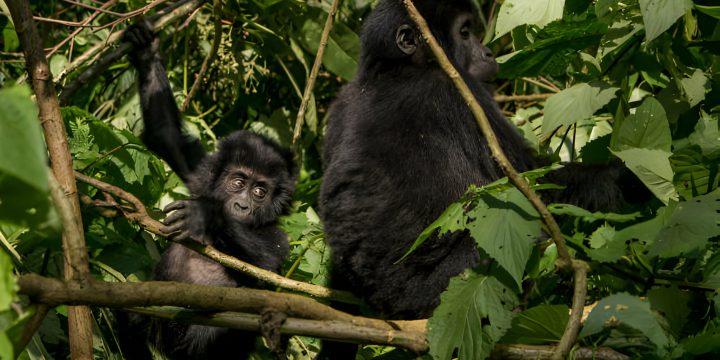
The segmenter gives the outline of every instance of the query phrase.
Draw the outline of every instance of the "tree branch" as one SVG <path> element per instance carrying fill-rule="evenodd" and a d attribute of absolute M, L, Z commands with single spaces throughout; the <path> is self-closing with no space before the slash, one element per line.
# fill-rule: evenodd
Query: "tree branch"
<path fill-rule="evenodd" d="M 578 260 L 574 260 L 570 254 L 559 227 L 552 215 L 539 197 L 513 167 L 501 147 L 487 117 L 471 91 L 458 72 L 453 66 L 437 41 L 432 34 L 425 20 L 415 7 L 411 0 L 402 0 L 409 14 L 409 15 L 419 28 L 441 67 L 453 81 L 463 98 L 468 104 L 487 142 L 493 157 L 509 179 L 525 196 L 539 213 L 551 236 L 556 246 L 559 258 L 556 265 L 560 268 L 575 270 L 575 294 L 570 319 L 575 324 L 568 323 L 563 338 L 552 358 L 559 359 L 564 358 L 570 350 L 577 335 L 577 331 L 585 298 L 578 295 L 584 294 L 586 290 L 577 289 L 586 282 L 580 280 L 586 276 L 587 265 Z M 572 338 L 573 343 L 566 343 Z"/>
<path fill-rule="evenodd" d="M 54 203 L 58 208 L 63 221 L 63 230 L 64 278 L 82 281 L 89 276 L 88 257 L 85 242 L 76 185 L 73 175 L 72 161 L 67 140 L 67 136 L 51 74 L 42 46 L 43 42 L 35 25 L 28 2 L 23 0 L 7 0 L 6 4 L 10 10 L 13 21 L 25 55 L 26 65 L 36 97 L 39 110 L 39 115 L 48 149 L 52 173 L 49 180 Z M 90 310 L 86 307 L 71 307 L 68 312 L 68 321 L 71 353 L 73 359 L 86 360 L 92 359 L 92 322 Z"/>
<path fill-rule="evenodd" d="M 352 322 L 337 320 L 315 320 L 303 319 L 288 317 L 280 328 L 282 334 L 306 336 L 325 339 L 365 344 L 374 344 L 401 347 L 411 350 L 417 353 L 423 353 L 427 351 L 427 343 L 425 339 L 425 321 L 400 322 L 396 323 L 402 329 L 379 329 L 371 327 L 358 325 Z M 127 309 L 131 312 L 175 321 L 184 323 L 223 327 L 256 332 L 260 332 L 261 319 L 260 315 L 232 312 L 221 312 L 210 314 L 203 312 L 188 311 L 183 309 L 166 308 L 135 308 Z"/>
<path fill-rule="evenodd" d="M 306 111 L 315 83 L 324 55 L 325 50 L 327 46 L 329 35 L 333 25 L 334 17 L 339 6 L 340 0 L 333 0 L 333 1 L 324 26 L 315 60 L 305 87 L 300 107 L 297 114 L 292 141 L 294 153 L 297 155 L 299 152 L 298 141 L 300 137 Z"/>
<path fill-rule="evenodd" d="M 215 0 L 213 6 L 215 18 L 215 25 L 214 23 L 215 32 L 212 45 L 210 51 L 204 59 L 200 70 L 195 79 L 192 86 L 180 108 L 180 112 L 184 113 L 191 100 L 199 89 L 210 63 L 213 61 L 217 54 L 222 37 L 221 6 L 220 0 Z"/>
<path fill-rule="evenodd" d="M 352 304 L 361 304 L 362 302 L 350 292 L 335 290 L 286 278 L 275 273 L 255 266 L 223 253 L 209 245 L 204 245 L 191 241 L 181 242 L 181 244 L 195 251 L 212 259 L 225 266 L 284 289 L 301 292 L 318 298 L 329 299 Z M 133 206 L 131 208 L 117 204 L 116 208 L 122 213 L 125 218 L 136 223 L 144 229 L 157 235 L 164 236 L 169 235 L 162 231 L 164 225 L 150 217 L 141 201 L 131 194 L 117 187 L 76 172 L 75 176 L 81 181 L 119 198 Z"/>
<path fill-rule="evenodd" d="M 60 97 L 60 103 L 66 104 L 78 90 L 130 51 L 131 45 L 127 43 L 122 43 L 113 50 L 108 50 L 103 56 L 96 60 L 82 73 L 70 83 L 63 88 Z M 148 18 L 152 20 L 157 19 L 154 23 L 153 27 L 156 31 L 171 22 L 201 6 L 205 0 L 183 0 L 169 6 Z M 78 57 L 65 67 L 65 69 L 55 76 L 55 82 L 60 82 L 69 74 L 74 71 L 92 58 L 97 56 L 102 50 L 107 49 L 113 44 L 120 40 L 125 30 L 112 33 L 106 41 L 97 44 Z"/>

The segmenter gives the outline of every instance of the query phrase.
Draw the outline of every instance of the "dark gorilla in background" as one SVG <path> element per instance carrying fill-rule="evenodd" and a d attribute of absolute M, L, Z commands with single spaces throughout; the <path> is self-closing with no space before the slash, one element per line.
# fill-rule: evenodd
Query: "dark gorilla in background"
<path fill-rule="evenodd" d="M 472 185 L 485 185 L 505 175 L 495 162 L 472 114 L 450 79 L 440 68 L 430 50 L 399 0 L 381 0 L 365 22 L 361 39 L 362 49 L 358 73 L 355 79 L 344 87 L 331 109 L 324 146 L 325 173 L 320 196 L 320 202 L 327 240 L 333 255 L 333 286 L 351 290 L 386 317 L 396 319 L 415 319 L 430 317 L 451 277 L 467 268 L 477 266 L 480 260 L 475 242 L 467 233 L 459 232 L 429 239 L 402 262 L 395 264 L 409 249 L 420 233 Z M 477 35 L 479 28 L 477 9 L 471 0 L 416 0 L 415 4 L 429 24 L 433 33 L 485 111 L 503 149 L 516 169 L 521 172 L 536 168 L 536 160 L 524 139 L 510 122 L 506 120 L 485 84 L 497 71 L 497 64 Z M 547 180 L 568 187 L 553 194 L 554 198 L 593 210 L 616 208 L 623 200 L 620 182 L 625 182 L 628 171 L 618 165 L 586 168 L 579 164 L 569 164 L 566 168 L 551 175 Z"/>
<path fill-rule="evenodd" d="M 288 209 L 294 189 L 297 171 L 290 152 L 274 142 L 246 131 L 234 132 L 222 139 L 215 153 L 207 155 L 198 140 L 183 134 L 180 113 L 174 100 L 158 49 L 159 45 L 151 31 L 149 22 L 142 22 L 128 29 L 125 39 L 135 46 L 130 59 L 139 72 L 140 97 L 145 127 L 143 139 L 149 148 L 160 155 L 186 183 L 191 193 L 191 199 L 178 201 L 168 205 L 164 212 L 171 212 L 164 222 L 171 239 L 178 241 L 189 240 L 212 245 L 224 252 L 256 266 L 278 273 L 289 250 L 287 235 L 277 227 L 277 219 Z M 245 358 L 254 348 L 256 334 L 224 328 L 196 325 L 186 325 L 165 321 L 152 321 L 137 315 L 130 315 L 126 322 L 128 327 L 123 333 L 123 351 L 128 359 L 150 359 L 151 355 L 146 346 L 148 342 L 170 359 L 198 359 Z M 164 253 L 155 270 L 154 279 L 228 287 L 248 286 L 253 287 L 268 287 L 259 281 L 223 266 L 177 243 L 172 243 Z"/>

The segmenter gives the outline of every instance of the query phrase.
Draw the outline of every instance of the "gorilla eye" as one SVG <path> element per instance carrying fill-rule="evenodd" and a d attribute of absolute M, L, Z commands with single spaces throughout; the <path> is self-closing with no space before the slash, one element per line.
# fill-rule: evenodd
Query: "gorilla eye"
<path fill-rule="evenodd" d="M 266 193 L 267 193 L 266 189 L 265 189 L 261 187 L 257 187 L 253 189 L 253 193 L 256 197 L 261 198 L 265 197 Z"/>
<path fill-rule="evenodd" d="M 465 25 L 460 29 L 460 34 L 462 38 L 462 39 L 466 40 L 470 38 L 471 32 L 469 26 Z"/>
<path fill-rule="evenodd" d="M 232 185 L 237 188 L 240 189 L 244 188 L 245 186 L 245 181 L 241 178 L 237 178 L 232 181 Z"/>

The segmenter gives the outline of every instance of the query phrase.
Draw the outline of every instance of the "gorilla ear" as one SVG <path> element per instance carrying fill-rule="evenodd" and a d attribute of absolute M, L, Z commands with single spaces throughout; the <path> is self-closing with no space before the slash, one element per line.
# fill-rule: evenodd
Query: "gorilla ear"
<path fill-rule="evenodd" d="M 396 37 L 396 45 L 400 51 L 408 55 L 414 54 L 417 49 L 418 44 L 417 43 L 418 38 L 415 30 L 411 25 L 404 24 L 397 28 Z"/>

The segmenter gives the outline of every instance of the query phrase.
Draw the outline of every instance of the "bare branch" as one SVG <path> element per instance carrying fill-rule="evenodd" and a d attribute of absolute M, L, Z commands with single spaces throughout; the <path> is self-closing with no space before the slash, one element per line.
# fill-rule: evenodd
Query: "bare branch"
<path fill-rule="evenodd" d="M 109 51 L 104 55 L 98 59 L 72 82 L 64 87 L 60 97 L 60 102 L 64 104 L 70 99 L 75 92 L 95 77 L 107 69 L 110 65 L 129 52 L 131 45 L 126 43 L 122 43 L 114 49 Z M 92 58 L 97 58 L 102 51 L 119 41 L 124 33 L 124 30 L 111 34 L 106 41 L 97 44 L 93 46 L 66 66 L 65 69 L 55 76 L 54 80 L 56 83 L 61 81 L 67 76 Z M 182 0 L 162 10 L 149 19 L 157 19 L 154 24 L 154 29 L 160 29 L 168 23 L 175 20 L 180 17 L 189 13 L 204 3 L 204 0 Z"/>
<path fill-rule="evenodd" d="M 302 127 L 306 111 L 315 83 L 324 55 L 325 50 L 327 46 L 329 35 L 333 25 L 334 17 L 339 6 L 340 0 L 333 0 L 330 10 L 327 17 L 321 37 L 314 63 L 305 87 L 300 107 L 296 119 L 293 135 L 292 142 L 295 154 L 298 155 L 298 141 L 300 137 Z"/>
<path fill-rule="evenodd" d="M 221 4 L 219 0 L 215 0 L 214 5 L 215 25 L 214 23 L 215 32 L 212 45 L 210 51 L 204 59 L 199 72 L 190 90 L 180 108 L 180 111 L 184 113 L 191 100 L 199 89 L 210 63 L 213 61 L 217 54 L 222 37 Z"/>

